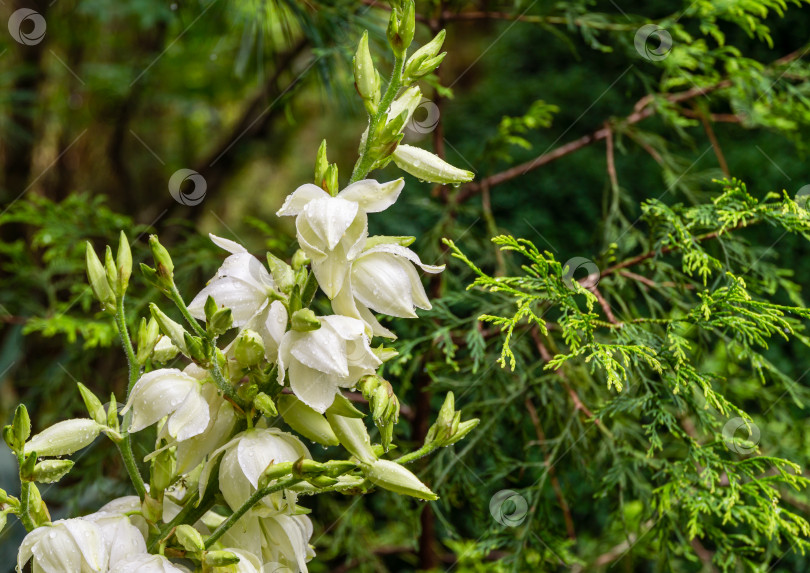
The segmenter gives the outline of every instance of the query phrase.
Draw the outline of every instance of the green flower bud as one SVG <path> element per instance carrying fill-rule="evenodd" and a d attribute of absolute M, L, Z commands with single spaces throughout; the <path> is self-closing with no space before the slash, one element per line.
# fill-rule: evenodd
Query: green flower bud
<path fill-rule="evenodd" d="M 176 464 L 175 456 L 170 449 L 164 449 L 152 458 L 150 470 L 151 477 L 150 481 L 151 487 L 150 491 L 156 495 L 170 486 L 173 480 Z"/>
<path fill-rule="evenodd" d="M 267 254 L 268 267 L 269 267 L 273 278 L 278 288 L 285 293 L 289 293 L 292 289 L 295 283 L 295 273 L 291 267 L 284 261 L 269 252 Z"/>
<path fill-rule="evenodd" d="M 161 335 L 155 347 L 151 358 L 156 362 L 163 364 L 167 363 L 175 358 L 180 351 L 178 347 L 174 345 L 169 337 Z"/>
<path fill-rule="evenodd" d="M 197 365 L 207 365 L 209 361 L 208 351 L 207 353 L 208 346 L 207 341 L 203 340 L 202 338 L 190 335 L 188 332 L 184 332 L 184 341 L 188 354 L 187 354 Z"/>
<path fill-rule="evenodd" d="M 270 482 L 275 480 L 292 474 L 294 470 L 294 462 L 284 462 L 282 463 L 271 463 L 262 473 L 258 481 L 259 489 L 266 487 Z"/>
<path fill-rule="evenodd" d="M 312 310 L 308 308 L 304 308 L 294 312 L 291 319 L 291 329 L 298 332 L 305 332 L 317 330 L 321 326 L 320 321 Z"/>
<path fill-rule="evenodd" d="M 160 337 L 160 331 L 158 323 L 154 318 L 150 317 L 148 321 L 144 318 L 142 318 L 138 328 L 137 347 L 137 353 L 136 357 L 139 363 L 143 363 L 151 356 Z"/>
<path fill-rule="evenodd" d="M 405 236 L 389 236 L 381 235 L 379 236 L 372 236 L 367 238 L 364 248 L 366 250 L 382 244 L 394 244 L 406 247 L 410 246 L 415 241 L 415 237 Z"/>
<path fill-rule="evenodd" d="M 338 392 L 335 397 L 333 404 L 328 408 L 327 412 L 337 415 L 353 418 L 363 418 L 364 414 L 353 405 L 350 400 Z"/>
<path fill-rule="evenodd" d="M 375 113 L 377 104 L 380 98 L 380 86 L 377 80 L 377 73 L 370 52 L 368 44 L 368 32 L 364 31 L 353 59 L 353 68 L 356 88 L 358 93 L 363 99 L 366 106 L 370 113 Z"/>
<path fill-rule="evenodd" d="M 406 81 L 409 83 L 430 73 L 440 64 L 446 53 L 438 54 L 444 41 L 446 34 L 445 30 L 442 30 L 428 43 L 413 53 L 406 63 L 403 75 Z"/>
<path fill-rule="evenodd" d="M 16 408 L 12 424 L 14 442 L 16 445 L 16 449 L 21 449 L 29 437 L 31 432 L 31 424 L 29 415 L 24 404 L 21 404 Z"/>
<path fill-rule="evenodd" d="M 33 481 L 33 475 L 37 458 L 36 452 L 31 452 L 25 454 L 19 469 L 20 479 L 23 481 Z"/>
<path fill-rule="evenodd" d="M 326 174 L 329 164 L 327 157 L 327 144 L 326 140 L 323 140 L 319 147 L 316 158 L 314 181 L 315 185 L 325 189 L 325 182 Z"/>
<path fill-rule="evenodd" d="M 51 457 L 68 455 L 91 444 L 104 427 L 91 419 L 70 419 L 57 423 L 34 436 L 25 444 L 24 453 L 36 452 L 39 457 Z"/>
<path fill-rule="evenodd" d="M 296 476 L 314 476 L 323 474 L 326 470 L 325 465 L 312 459 L 300 458 L 294 465 L 293 469 Z"/>
<path fill-rule="evenodd" d="M 399 168 L 416 177 L 420 180 L 443 184 L 458 184 L 472 180 L 475 175 L 471 172 L 457 168 L 449 164 L 437 156 L 423 149 L 407 145 L 399 145 L 394 152 L 393 160 Z"/>
<path fill-rule="evenodd" d="M 412 42 L 415 31 L 415 8 L 413 0 L 406 2 L 403 8 L 401 19 L 397 17 L 396 9 L 392 11 L 387 30 L 387 36 L 390 46 L 397 57 L 404 57 L 405 53 Z"/>
<path fill-rule="evenodd" d="M 70 460 L 46 460 L 36 464 L 33 470 L 33 480 L 42 483 L 53 483 L 58 481 L 68 473 L 72 469 L 74 462 Z"/>
<path fill-rule="evenodd" d="M 374 463 L 376 456 L 372 449 L 369 435 L 365 425 L 362 419 L 352 418 L 332 414 L 327 411 L 326 417 L 335 434 L 343 447 L 363 463 L 367 464 Z"/>
<path fill-rule="evenodd" d="M 278 411 L 271 397 L 263 392 L 259 392 L 254 398 L 253 401 L 254 407 L 262 413 L 266 418 L 273 418 L 278 416 Z"/>
<path fill-rule="evenodd" d="M 444 445 L 451 445 L 456 443 L 462 439 L 474 429 L 479 424 L 480 420 L 475 418 L 459 423 L 452 436 Z"/>
<path fill-rule="evenodd" d="M 339 190 L 338 167 L 335 163 L 329 165 L 326 175 L 326 191 L 330 193 L 330 195 L 335 196 L 338 194 Z"/>
<path fill-rule="evenodd" d="M 296 432 L 313 441 L 326 446 L 334 446 L 340 443 L 328 421 L 324 416 L 302 402 L 292 394 L 281 394 L 276 399 L 279 413 L 287 424 Z"/>
<path fill-rule="evenodd" d="M 105 251 L 105 261 L 104 266 L 108 284 L 112 290 L 120 295 L 120 292 L 118 287 L 119 283 L 118 272 L 116 263 L 113 257 L 111 248 L 108 244 Z"/>
<path fill-rule="evenodd" d="M 107 427 L 117 433 L 119 430 L 118 405 L 114 393 L 111 393 L 110 399 L 107 411 L 106 422 Z M 111 437 L 117 444 L 119 441 L 114 435 L 109 432 L 107 432 L 108 437 Z"/>
<path fill-rule="evenodd" d="M 31 515 L 36 526 L 39 526 L 50 522 L 52 520 L 46 505 L 42 499 L 38 488 L 32 483 L 29 487 L 29 507 Z"/>
<path fill-rule="evenodd" d="M 205 549 L 204 541 L 200 533 L 190 525 L 186 524 L 182 524 L 177 526 L 174 533 L 177 540 L 184 549 L 189 552 L 196 553 L 203 552 Z M 219 552 L 211 552 L 214 553 L 221 553 Z"/>
<path fill-rule="evenodd" d="M 453 417 L 455 413 L 454 404 L 454 397 L 453 392 L 448 392 L 445 400 L 441 408 L 437 417 L 436 424 L 445 427 L 449 427 L 453 420 Z"/>
<path fill-rule="evenodd" d="M 307 477 L 306 481 L 318 488 L 323 488 L 330 487 L 337 484 L 339 481 L 338 479 L 323 475 Z"/>
<path fill-rule="evenodd" d="M 111 313 L 115 313 L 116 303 L 116 299 L 114 294 L 108 283 L 106 273 L 102 264 L 89 242 L 86 242 L 86 268 L 89 283 L 97 300 L 101 303 L 103 310 Z"/>
<path fill-rule="evenodd" d="M 366 475 L 369 480 L 376 485 L 388 490 L 425 500 L 435 500 L 439 497 L 419 480 L 414 474 L 404 467 L 394 462 L 386 460 L 376 460 L 371 466 Z"/>
<path fill-rule="evenodd" d="M 97 424 L 105 425 L 107 416 L 103 406 L 99 399 L 86 386 L 81 383 L 77 383 L 79 391 L 90 416 Z"/>
<path fill-rule="evenodd" d="M 204 559 L 205 565 L 216 567 L 238 564 L 240 560 L 239 556 L 232 552 L 224 550 L 216 550 L 207 552 Z"/>
<path fill-rule="evenodd" d="M 171 258 L 167 250 L 159 242 L 157 235 L 150 235 L 149 239 L 149 243 L 156 266 L 157 274 L 161 278 L 171 281 L 173 277 L 173 272 L 174 266 Z"/>
<path fill-rule="evenodd" d="M 302 249 L 298 249 L 294 254 L 292 258 L 291 263 L 292 268 L 296 271 L 303 268 L 310 263 L 310 260 L 306 254 Z"/>
<path fill-rule="evenodd" d="M 172 342 L 176 346 L 187 356 L 189 352 L 186 346 L 185 338 L 188 334 L 182 326 L 168 317 L 156 304 L 150 302 L 150 312 L 158 324 L 161 330 Z"/>
<path fill-rule="evenodd" d="M 357 468 L 357 464 L 348 460 L 331 460 L 323 464 L 325 469 L 324 475 L 327 475 L 331 477 L 337 477 Z"/>
<path fill-rule="evenodd" d="M 144 518 L 149 522 L 156 523 L 161 519 L 162 513 L 162 504 L 156 499 L 147 494 L 141 503 L 141 511 Z"/>
<path fill-rule="evenodd" d="M 127 289 L 132 270 L 132 256 L 129 243 L 125 233 L 121 230 L 119 240 L 119 245 L 117 253 L 116 262 L 118 273 L 118 294 L 122 296 Z"/>
<path fill-rule="evenodd" d="M 234 356 L 238 364 L 243 367 L 251 367 L 260 363 L 265 358 L 265 350 L 263 340 L 259 334 L 252 330 L 248 329 L 243 329 L 236 338 L 233 346 L 234 352 Z"/>

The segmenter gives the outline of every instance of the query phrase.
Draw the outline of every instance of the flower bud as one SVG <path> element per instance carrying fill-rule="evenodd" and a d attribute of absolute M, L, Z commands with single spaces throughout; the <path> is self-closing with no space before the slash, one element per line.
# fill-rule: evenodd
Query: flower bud
<path fill-rule="evenodd" d="M 295 283 L 295 274 L 291 266 L 268 251 L 267 255 L 268 267 L 270 268 L 271 274 L 278 288 L 284 293 L 289 293 L 292 289 Z"/>
<path fill-rule="evenodd" d="M 176 357 L 180 349 L 174 345 L 169 337 L 161 335 L 157 343 L 154 348 L 154 351 L 151 358 L 156 362 L 163 364 L 167 363 Z"/>
<path fill-rule="evenodd" d="M 150 311 L 163 333 L 168 336 L 172 343 L 180 349 L 184 354 L 188 355 L 188 350 L 186 346 L 185 338 L 188 334 L 181 325 L 171 319 L 153 303 L 150 303 Z"/>
<path fill-rule="evenodd" d="M 415 8 L 413 0 L 409 0 L 404 5 L 401 18 L 397 18 L 396 10 L 392 10 L 391 16 L 387 30 L 387 37 L 390 45 L 396 56 L 400 58 L 404 56 L 413 39 L 415 31 Z"/>
<path fill-rule="evenodd" d="M 266 487 L 271 481 L 287 476 L 293 473 L 295 464 L 292 462 L 283 462 L 281 463 L 271 463 L 262 473 L 258 481 L 259 489 Z"/>
<path fill-rule="evenodd" d="M 423 149 L 407 145 L 399 145 L 394 152 L 393 159 L 397 166 L 420 180 L 443 184 L 457 184 L 470 181 L 475 177 L 472 172 L 456 168 L 443 160 L 436 155 Z"/>
<path fill-rule="evenodd" d="M 207 341 L 199 337 L 193 336 L 184 331 L 184 341 L 188 356 L 197 364 L 203 366 L 208 365 L 209 359 L 207 350 L 209 347 Z"/>
<path fill-rule="evenodd" d="M 314 177 L 314 184 L 325 189 L 325 182 L 326 174 L 329 164 L 327 157 L 327 143 L 325 139 L 321 142 L 317 153 Z"/>
<path fill-rule="evenodd" d="M 74 462 L 70 460 L 58 460 L 46 460 L 36 464 L 33 470 L 33 480 L 42 483 L 53 483 L 58 481 L 68 473 L 72 469 Z"/>
<path fill-rule="evenodd" d="M 29 487 L 29 507 L 32 518 L 36 526 L 42 525 L 50 522 L 52 520 L 46 505 L 42 499 L 41 494 L 37 486 L 32 483 Z"/>
<path fill-rule="evenodd" d="M 362 419 L 352 418 L 336 415 L 327 412 L 326 417 L 332 429 L 343 447 L 363 463 L 368 464 L 373 463 L 377 456 L 373 452 L 368 432 Z"/>
<path fill-rule="evenodd" d="M 307 308 L 303 308 L 294 312 L 291 319 L 291 329 L 298 332 L 304 332 L 313 331 L 319 329 L 321 325 L 320 321 L 311 309 Z"/>
<path fill-rule="evenodd" d="M 380 98 L 380 86 L 377 81 L 377 73 L 370 52 L 368 44 L 368 32 L 364 31 L 363 35 L 360 40 L 356 53 L 353 59 L 353 67 L 355 82 L 355 86 L 359 95 L 363 98 L 365 104 L 370 113 L 375 113 L 377 104 Z"/>
<path fill-rule="evenodd" d="M 369 480 L 376 485 L 388 490 L 425 500 L 435 500 L 439 497 L 434 493 L 417 478 L 414 474 L 404 467 L 394 462 L 386 460 L 376 460 L 371 466 L 366 475 Z"/>
<path fill-rule="evenodd" d="M 338 194 L 339 190 L 338 169 L 337 164 L 329 164 L 326 175 L 326 191 L 330 193 L 330 195 L 335 196 Z"/>
<path fill-rule="evenodd" d="M 157 235 L 150 235 L 149 239 L 149 243 L 156 266 L 157 273 L 159 277 L 170 281 L 172 279 L 174 266 L 171 258 L 167 250 L 161 244 L 158 239 Z"/>
<path fill-rule="evenodd" d="M 415 237 L 407 236 L 390 236 L 381 235 L 377 236 L 372 236 L 367 239 L 363 250 L 367 250 L 373 247 L 384 244 L 393 244 L 408 247 L 415 241 Z"/>
<path fill-rule="evenodd" d="M 200 533 L 190 525 L 186 524 L 181 524 L 176 527 L 175 532 L 176 539 L 185 550 L 192 553 L 197 553 L 205 550 L 205 545 Z M 214 553 L 221 553 L 219 552 L 211 552 Z M 234 563 L 232 561 L 228 563 Z"/>
<path fill-rule="evenodd" d="M 343 395 L 339 393 L 335 395 L 335 399 L 331 406 L 327 410 L 327 412 L 337 415 L 353 418 L 363 418 L 364 414 L 353 405 L 350 400 Z"/>
<path fill-rule="evenodd" d="M 456 443 L 465 437 L 469 433 L 479 424 L 480 420 L 475 418 L 459 423 L 452 436 L 444 445 L 451 445 Z"/>
<path fill-rule="evenodd" d="M 144 318 L 142 318 L 138 328 L 137 347 L 137 352 L 136 359 L 142 364 L 151 356 L 160 337 L 160 332 L 159 325 L 151 316 L 148 321 Z"/>
<path fill-rule="evenodd" d="M 117 283 L 118 289 L 118 293 L 122 296 L 127 289 L 132 270 L 132 258 L 130 246 L 126 235 L 122 230 L 120 233 L 116 262 L 118 274 L 118 279 Z"/>
<path fill-rule="evenodd" d="M 281 394 L 277 398 L 278 411 L 284 420 L 293 430 L 307 438 L 325 446 L 334 446 L 340 443 L 328 421 L 324 416 L 302 402 L 292 394 Z"/>
<path fill-rule="evenodd" d="M 81 383 L 77 383 L 79 391 L 90 416 L 95 422 L 101 425 L 105 425 L 107 416 L 103 406 L 99 399 L 86 386 Z"/>
<path fill-rule="evenodd" d="M 112 438 L 114 442 L 119 443 L 123 438 L 117 439 L 121 436 L 116 436 L 120 429 L 118 414 L 118 405 L 114 393 L 111 393 L 110 400 L 108 406 L 106 418 L 106 426 L 116 434 L 107 431 L 108 437 Z"/>
<path fill-rule="evenodd" d="M 306 254 L 302 249 L 298 249 L 294 254 L 292 258 L 291 263 L 293 270 L 297 270 L 301 269 L 310 263 L 310 260 Z"/>
<path fill-rule="evenodd" d="M 151 492 L 156 495 L 163 491 L 171 485 L 173 479 L 176 466 L 175 456 L 170 449 L 165 449 L 156 454 L 151 460 L 151 466 L 150 470 L 151 476 L 150 482 L 151 486 Z"/>
<path fill-rule="evenodd" d="M 12 424 L 13 436 L 18 449 L 22 448 L 29 437 L 31 432 L 31 428 L 30 417 L 24 404 L 21 404 L 16 408 Z"/>
<path fill-rule="evenodd" d="M 442 30 L 429 42 L 413 53 L 406 63 L 403 75 L 407 83 L 420 78 L 430 73 L 440 64 L 446 53 L 438 54 L 445 39 L 446 31 Z"/>
<path fill-rule="evenodd" d="M 107 245 L 105 252 L 105 260 L 104 264 L 107 280 L 110 288 L 120 296 L 120 292 L 118 288 L 118 283 L 119 283 L 117 266 L 112 254 L 111 246 Z"/>
<path fill-rule="evenodd" d="M 86 267 L 88 280 L 95 296 L 102 305 L 102 309 L 108 312 L 114 313 L 116 306 L 116 298 L 107 280 L 106 272 L 101 262 L 89 242 L 86 242 Z"/>
<path fill-rule="evenodd" d="M 234 351 L 234 357 L 239 365 L 243 367 L 251 367 L 260 363 L 265 358 L 265 350 L 263 340 L 259 334 L 252 330 L 248 329 L 243 329 L 239 334 L 236 339 L 233 347 Z"/>
<path fill-rule="evenodd" d="M 231 551 L 223 550 L 208 551 L 205 556 L 204 561 L 207 566 L 220 567 L 238 564 L 240 561 L 240 557 Z"/>
<path fill-rule="evenodd" d="M 142 502 L 141 503 L 141 512 L 144 518 L 149 522 L 156 523 L 162 518 L 162 503 L 147 493 Z"/>
<path fill-rule="evenodd" d="M 258 410 L 267 418 L 273 418 L 278 416 L 278 411 L 271 397 L 263 392 L 259 392 L 253 399 L 253 405 Z"/>
<path fill-rule="evenodd" d="M 34 436 L 25 445 L 24 450 L 26 454 L 36 452 L 39 457 L 51 457 L 69 455 L 91 444 L 99 434 L 103 426 L 90 419 L 70 419 L 57 423 Z"/>

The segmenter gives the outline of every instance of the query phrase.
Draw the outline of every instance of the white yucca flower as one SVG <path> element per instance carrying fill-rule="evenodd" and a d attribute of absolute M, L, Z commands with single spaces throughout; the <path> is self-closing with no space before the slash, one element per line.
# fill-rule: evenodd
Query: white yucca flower
<path fill-rule="evenodd" d="M 303 457 L 312 459 L 307 447 L 296 437 L 276 428 L 253 428 L 237 434 L 234 438 L 211 454 L 200 475 L 199 486 L 200 496 L 204 493 L 218 457 L 223 456 L 219 470 L 219 486 L 225 500 L 234 512 L 258 489 L 259 479 L 264 471 L 272 463 L 293 462 Z M 272 512 L 282 511 L 290 505 L 289 497 L 295 495 L 291 492 L 278 491 L 262 499 L 263 509 Z"/>
<path fill-rule="evenodd" d="M 222 546 L 235 546 L 261 559 L 265 568 L 256 570 L 260 573 L 307 573 L 307 562 L 315 556 L 315 552 L 309 544 L 313 531 L 312 523 L 308 516 L 281 514 L 263 517 L 254 512 L 249 512 L 222 536 Z M 221 516 L 216 517 L 220 521 L 226 519 Z M 245 573 L 254 573 L 249 569 L 245 569 Z M 218 523 L 212 523 L 215 527 Z"/>
<path fill-rule="evenodd" d="M 160 369 L 145 374 L 138 380 L 132 390 L 128 401 L 121 413 L 125 413 L 131 408 L 133 412 L 132 422 L 128 432 L 137 432 L 168 416 L 164 430 L 167 435 L 179 441 L 186 440 L 202 433 L 208 426 L 210 419 L 209 405 L 203 393 L 203 384 L 197 379 L 177 369 Z"/>
<path fill-rule="evenodd" d="M 286 369 L 289 376 L 291 389 L 300 400 L 322 414 L 333 402 L 339 387 L 352 388 L 361 377 L 374 373 L 381 362 L 371 349 L 363 322 L 354 318 L 337 315 L 319 317 L 321 325 L 317 330 L 305 332 L 289 331 L 283 336 L 278 357 L 278 382 L 284 384 Z"/>
<path fill-rule="evenodd" d="M 204 306 L 208 296 L 212 297 L 219 307 L 228 307 L 232 313 L 234 326 L 250 328 L 262 336 L 268 357 L 274 357 L 278 344 L 287 324 L 287 314 L 283 303 L 276 299 L 278 295 L 276 283 L 263 264 L 240 244 L 211 234 L 210 238 L 217 245 L 230 253 L 211 280 L 190 303 L 188 308 L 192 316 L 201 320 L 205 318 Z"/>
<path fill-rule="evenodd" d="M 23 567 L 29 560 L 33 559 L 32 569 L 34 573 L 106 573 L 111 568 L 126 560 L 131 556 L 146 552 L 145 540 L 138 528 L 131 524 L 124 514 L 100 512 L 80 518 L 60 520 L 33 530 L 24 539 L 19 549 L 17 564 L 17 570 L 21 572 Z"/>
<path fill-rule="evenodd" d="M 189 570 L 185 567 L 171 563 L 168 559 L 161 555 L 155 555 L 144 553 L 139 555 L 133 556 L 119 563 L 114 567 L 109 570 L 109 573 L 189 573 Z"/>
<path fill-rule="evenodd" d="M 426 294 L 418 273 L 414 265 L 429 273 L 437 273 L 443 271 L 444 267 L 423 264 L 417 254 L 404 246 L 392 243 L 381 243 L 369 248 L 362 252 L 351 265 L 351 270 L 339 294 L 333 301 L 333 308 L 335 312 L 362 320 L 367 325 L 367 334 L 395 338 L 394 334 L 379 323 L 370 310 L 392 316 L 407 318 L 416 318 L 415 307 L 427 310 L 432 308 Z"/>
<path fill-rule="evenodd" d="M 334 298 L 340 290 L 350 262 L 361 252 L 368 234 L 366 213 L 382 211 L 394 203 L 398 197 L 404 184 L 402 179 L 383 184 L 369 179 L 350 184 L 334 198 L 315 184 L 302 185 L 287 197 L 284 204 L 277 214 L 281 216 L 296 216 L 297 237 L 300 245 L 312 262 L 312 268 L 321 288 L 330 299 Z"/>

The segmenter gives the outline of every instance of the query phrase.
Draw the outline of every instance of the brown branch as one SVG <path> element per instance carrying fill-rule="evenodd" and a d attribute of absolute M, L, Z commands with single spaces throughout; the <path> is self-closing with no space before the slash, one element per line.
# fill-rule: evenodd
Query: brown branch
<path fill-rule="evenodd" d="M 726 160 L 711 124 L 706 116 L 707 115 L 696 108 L 696 111 L 714 151 L 721 169 L 726 177 L 730 177 L 730 172 Z"/>
<path fill-rule="evenodd" d="M 606 155 L 607 169 L 612 189 L 615 193 L 618 190 L 619 186 L 617 174 L 615 165 L 613 133 L 609 124 L 605 123 L 605 128 L 607 129 L 606 144 Z"/>
<path fill-rule="evenodd" d="M 546 438 L 536 409 L 530 397 L 526 396 L 525 404 L 535 429 L 539 444 L 543 451 L 545 464 L 548 469 L 550 480 L 559 504 L 562 511 L 568 536 L 572 540 L 576 540 L 576 534 L 570 508 L 565 499 L 557 476 L 555 467 L 551 460 L 551 457 L 545 444 Z"/>
<path fill-rule="evenodd" d="M 595 285 L 589 288 L 588 288 L 595 296 L 607 318 L 610 323 L 616 325 L 621 325 L 614 315 L 610 306 L 604 297 Z M 586 278 L 582 280 L 587 280 L 589 277 L 584 277 Z"/>

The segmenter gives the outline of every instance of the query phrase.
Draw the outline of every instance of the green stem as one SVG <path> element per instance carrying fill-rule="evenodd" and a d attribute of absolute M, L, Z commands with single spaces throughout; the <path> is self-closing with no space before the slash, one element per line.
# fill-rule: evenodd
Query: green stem
<path fill-rule="evenodd" d="M 395 57 L 394 65 L 391 79 L 374 115 L 369 117 L 369 126 L 365 146 L 355 165 L 349 184 L 356 182 L 367 176 L 377 158 L 371 156 L 370 151 L 374 143 L 374 135 L 381 121 L 386 121 L 388 109 L 402 86 L 402 77 L 405 61 L 405 55 L 401 57 Z"/>
<path fill-rule="evenodd" d="M 200 494 L 196 490 L 185 504 L 178 514 L 168 523 L 161 528 L 158 534 L 148 545 L 148 551 L 152 552 L 158 544 L 165 540 L 165 539 L 175 527 L 186 522 L 186 518 L 196 510 L 203 508 L 201 516 L 212 507 L 214 503 L 213 496 L 206 502 L 200 504 L 200 506 L 196 506 L 195 503 Z M 193 523 L 197 521 L 198 517 L 189 523 Z"/>
<path fill-rule="evenodd" d="M 140 366 L 135 353 L 126 323 L 124 305 L 124 296 L 117 297 L 115 320 L 119 331 L 119 335 L 127 358 L 129 373 L 129 377 L 125 402 L 129 401 L 130 394 L 140 375 Z M 123 439 L 117 446 L 132 483 L 140 499 L 143 500 L 146 494 L 146 489 L 144 481 L 138 469 L 132 448 L 131 439 L 128 429 L 131 424 L 132 410 L 130 409 L 124 416 L 121 431 Z"/>
<path fill-rule="evenodd" d="M 428 455 L 440 447 L 436 442 L 432 442 L 424 445 L 419 449 L 404 455 L 394 461 L 399 464 L 404 465 Z"/>
<path fill-rule="evenodd" d="M 181 295 L 177 289 L 176 285 L 172 282 L 169 294 L 170 298 L 176 305 L 185 319 L 192 328 L 196 335 L 206 339 L 210 339 L 208 333 L 201 327 L 199 323 L 190 313 Z"/>
<path fill-rule="evenodd" d="M 238 521 L 243 515 L 263 498 L 270 494 L 287 488 L 301 481 L 301 478 L 291 477 L 285 480 L 258 490 L 239 508 L 224 521 L 208 538 L 205 543 L 205 548 L 208 549 Z"/>
<path fill-rule="evenodd" d="M 19 517 L 24 526 L 27 531 L 31 531 L 37 527 L 30 514 L 30 488 L 31 482 L 22 479 L 20 475 L 21 483 L 20 506 L 20 512 Z M 21 453 L 18 454 L 18 463 L 21 468 L 24 460 L 24 455 Z"/>

